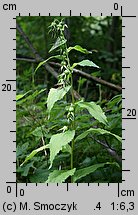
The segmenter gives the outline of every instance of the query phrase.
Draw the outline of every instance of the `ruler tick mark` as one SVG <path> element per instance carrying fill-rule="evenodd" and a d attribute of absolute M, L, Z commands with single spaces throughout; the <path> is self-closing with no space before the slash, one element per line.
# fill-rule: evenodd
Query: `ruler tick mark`
<path fill-rule="evenodd" d="M 69 191 L 69 186 L 67 182 L 67 191 Z"/>
<path fill-rule="evenodd" d="M 121 17 L 123 14 L 123 9 L 121 5 Z"/>
<path fill-rule="evenodd" d="M 5 81 L 10 82 L 15 81 L 16 83 L 16 80 L 14 80 L 10 79 L 12 80 L 8 79 Z"/>
<path fill-rule="evenodd" d="M 130 119 L 136 119 L 136 117 L 125 117 L 121 119 L 127 119 L 125 120 Z"/>
<path fill-rule="evenodd" d="M 118 199 L 120 195 L 120 184 L 118 182 Z"/>
<path fill-rule="evenodd" d="M 136 16 L 121 16 L 124 18 L 136 18 Z"/>
<path fill-rule="evenodd" d="M 18 187 L 17 186 L 18 186 L 16 181 L 16 197 L 17 197 L 18 191 Z"/>

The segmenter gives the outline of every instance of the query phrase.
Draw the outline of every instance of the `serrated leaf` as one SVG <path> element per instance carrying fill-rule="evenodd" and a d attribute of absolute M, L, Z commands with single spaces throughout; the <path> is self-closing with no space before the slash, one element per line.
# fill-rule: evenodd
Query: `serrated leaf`
<path fill-rule="evenodd" d="M 22 166 L 28 161 L 34 157 L 38 152 L 42 151 L 47 148 L 49 148 L 49 144 L 46 145 L 32 151 L 26 158 L 25 161 L 19 166 Z"/>
<path fill-rule="evenodd" d="M 86 49 L 81 47 L 82 46 L 76 45 L 74 47 L 70 47 L 67 49 L 68 53 L 72 50 L 75 50 L 85 54 L 88 54 L 93 53 L 91 52 Z"/>
<path fill-rule="evenodd" d="M 111 164 L 108 162 L 106 163 L 95 164 L 93 165 L 82 169 L 76 170 L 76 171 L 73 177 L 73 182 L 75 182 L 79 179 L 88 175 L 89 174 L 93 173 L 94 172 L 99 168 L 103 167 L 107 164 Z"/>
<path fill-rule="evenodd" d="M 88 111 L 92 116 L 93 117 L 100 122 L 106 125 L 107 125 L 107 119 L 104 113 L 99 105 L 98 105 L 94 102 L 78 102 L 78 104 L 77 102 L 78 106 L 84 109 L 84 108 L 88 110 Z"/>
<path fill-rule="evenodd" d="M 49 51 L 50 52 L 51 52 L 61 46 L 66 43 L 67 40 L 63 38 L 58 37 L 55 43 Z"/>
<path fill-rule="evenodd" d="M 57 101 L 62 99 L 70 89 L 72 87 L 70 86 L 65 86 L 67 87 L 60 88 L 54 89 L 56 88 L 51 88 L 48 95 L 47 104 L 47 108 L 50 115 L 50 112 L 54 105 Z"/>
<path fill-rule="evenodd" d="M 120 142 L 122 142 L 122 138 L 121 137 L 106 130 L 99 128 L 90 128 L 90 129 L 84 132 L 78 136 L 75 140 L 76 141 L 83 139 L 89 134 L 91 133 L 96 134 L 101 134 L 99 135 L 108 134 L 113 136 Z"/>
<path fill-rule="evenodd" d="M 50 174 L 47 181 L 45 182 L 48 183 L 61 183 L 65 182 L 65 181 L 69 176 L 73 176 L 76 170 L 76 168 L 69 170 L 55 170 L 51 173 Z"/>
<path fill-rule="evenodd" d="M 51 168 L 53 163 L 53 161 L 55 157 L 59 152 L 61 149 L 62 151 L 62 147 L 67 145 L 70 141 L 71 142 L 75 135 L 75 131 L 73 130 L 71 130 L 73 131 L 69 130 L 63 133 L 56 134 L 51 137 L 49 145 L 50 151 L 50 163 L 51 163 L 49 168 Z"/>
<path fill-rule="evenodd" d="M 76 63 L 73 64 L 72 68 L 76 67 L 77 65 L 85 67 L 83 66 L 85 66 L 98 68 L 100 67 L 96 65 L 96 64 L 89 60 L 83 60 L 83 61 Z"/>

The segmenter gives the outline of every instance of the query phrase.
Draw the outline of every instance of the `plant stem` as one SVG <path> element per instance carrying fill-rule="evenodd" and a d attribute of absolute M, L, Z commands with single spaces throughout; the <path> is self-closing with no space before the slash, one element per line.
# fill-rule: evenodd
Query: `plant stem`
<path fill-rule="evenodd" d="M 73 107 L 74 109 L 75 100 L 74 95 L 73 82 L 73 78 L 72 74 L 73 70 L 71 68 L 70 61 L 67 48 L 67 44 L 65 42 L 64 47 L 64 49 L 66 53 L 67 67 L 68 68 L 70 72 L 71 88 L 71 94 Z M 74 165 L 74 159 L 73 155 L 74 153 L 74 149 L 75 139 L 73 138 L 71 145 L 71 157 L 70 164 L 70 168 L 73 169 Z M 72 130 L 75 130 L 75 111 L 73 108 L 73 115 L 74 117 L 71 123 L 71 126 Z M 71 183 L 73 183 L 73 176 L 71 176 Z M 62 35 L 64 37 L 65 37 L 63 32 Z"/>
<path fill-rule="evenodd" d="M 74 156 L 73 158 L 74 152 L 74 146 L 75 142 L 74 138 L 73 138 L 71 146 L 71 169 L 73 169 L 74 165 Z M 74 107 L 75 102 L 73 88 L 73 82 L 72 71 L 71 74 L 71 89 L 72 103 Z M 72 129 L 75 130 L 75 118 L 74 118 L 72 122 Z M 71 176 L 71 183 L 73 183 L 73 176 Z M 73 112 L 74 116 L 75 117 L 75 109 Z"/>

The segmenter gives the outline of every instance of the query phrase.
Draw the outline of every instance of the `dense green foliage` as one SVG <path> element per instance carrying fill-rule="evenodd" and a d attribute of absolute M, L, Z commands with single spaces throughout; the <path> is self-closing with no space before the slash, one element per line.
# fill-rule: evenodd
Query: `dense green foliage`
<path fill-rule="evenodd" d="M 18 32 L 17 33 L 17 72 L 17 177 L 17 182 L 121 182 L 121 149 L 122 145 L 121 136 L 122 131 L 121 118 L 121 103 L 122 99 L 121 94 L 114 91 L 109 88 L 98 83 L 92 82 L 74 73 L 74 68 L 82 70 L 91 75 L 121 86 L 121 21 L 120 17 L 64 17 L 64 20 L 60 17 L 18 17 L 17 21 L 33 45 L 38 52 L 45 60 L 36 59 L 35 53 L 33 53 L 27 48 L 27 44 Z M 58 81 L 49 71 L 44 65 L 49 65 L 58 75 Z"/>

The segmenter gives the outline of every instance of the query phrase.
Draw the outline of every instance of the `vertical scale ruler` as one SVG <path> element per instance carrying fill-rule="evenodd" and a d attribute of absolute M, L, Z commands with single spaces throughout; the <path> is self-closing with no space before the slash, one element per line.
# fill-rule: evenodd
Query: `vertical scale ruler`
<path fill-rule="evenodd" d="M 137 188 L 137 171 L 135 163 L 137 162 L 137 140 L 136 135 L 137 121 L 136 117 L 137 107 L 137 99 L 135 95 L 137 91 L 137 86 L 136 68 L 138 68 L 136 41 L 138 36 L 136 31 L 137 21 L 136 13 L 134 11 L 137 2 L 133 3 L 128 1 L 124 1 L 116 2 L 109 0 L 102 2 L 100 0 L 94 1 L 85 1 L 75 5 L 74 1 L 71 0 L 67 2 L 61 1 L 56 4 L 52 0 L 47 3 L 43 0 L 40 6 L 39 2 L 29 1 L 25 0 L 21 2 L 15 0 L 12 2 L 1 0 L 0 7 L 0 23 L 1 31 L 0 48 L 1 63 L 0 70 L 0 84 L 1 88 L 0 93 L 1 109 L 0 113 L 1 149 L 0 163 L 1 167 L 0 187 L 0 210 L 1 214 L 5 213 L 10 214 L 70 214 L 82 215 L 99 214 L 137 214 L 138 210 L 136 202 L 137 196 L 136 192 Z M 32 184 L 16 184 L 16 177 L 16 104 L 15 96 L 16 92 L 16 16 L 46 16 L 50 15 L 57 16 L 68 16 L 72 15 L 79 16 L 122 16 L 122 91 L 123 95 L 122 126 L 122 140 L 123 168 L 122 172 L 123 178 L 123 182 L 119 184 Z"/>

